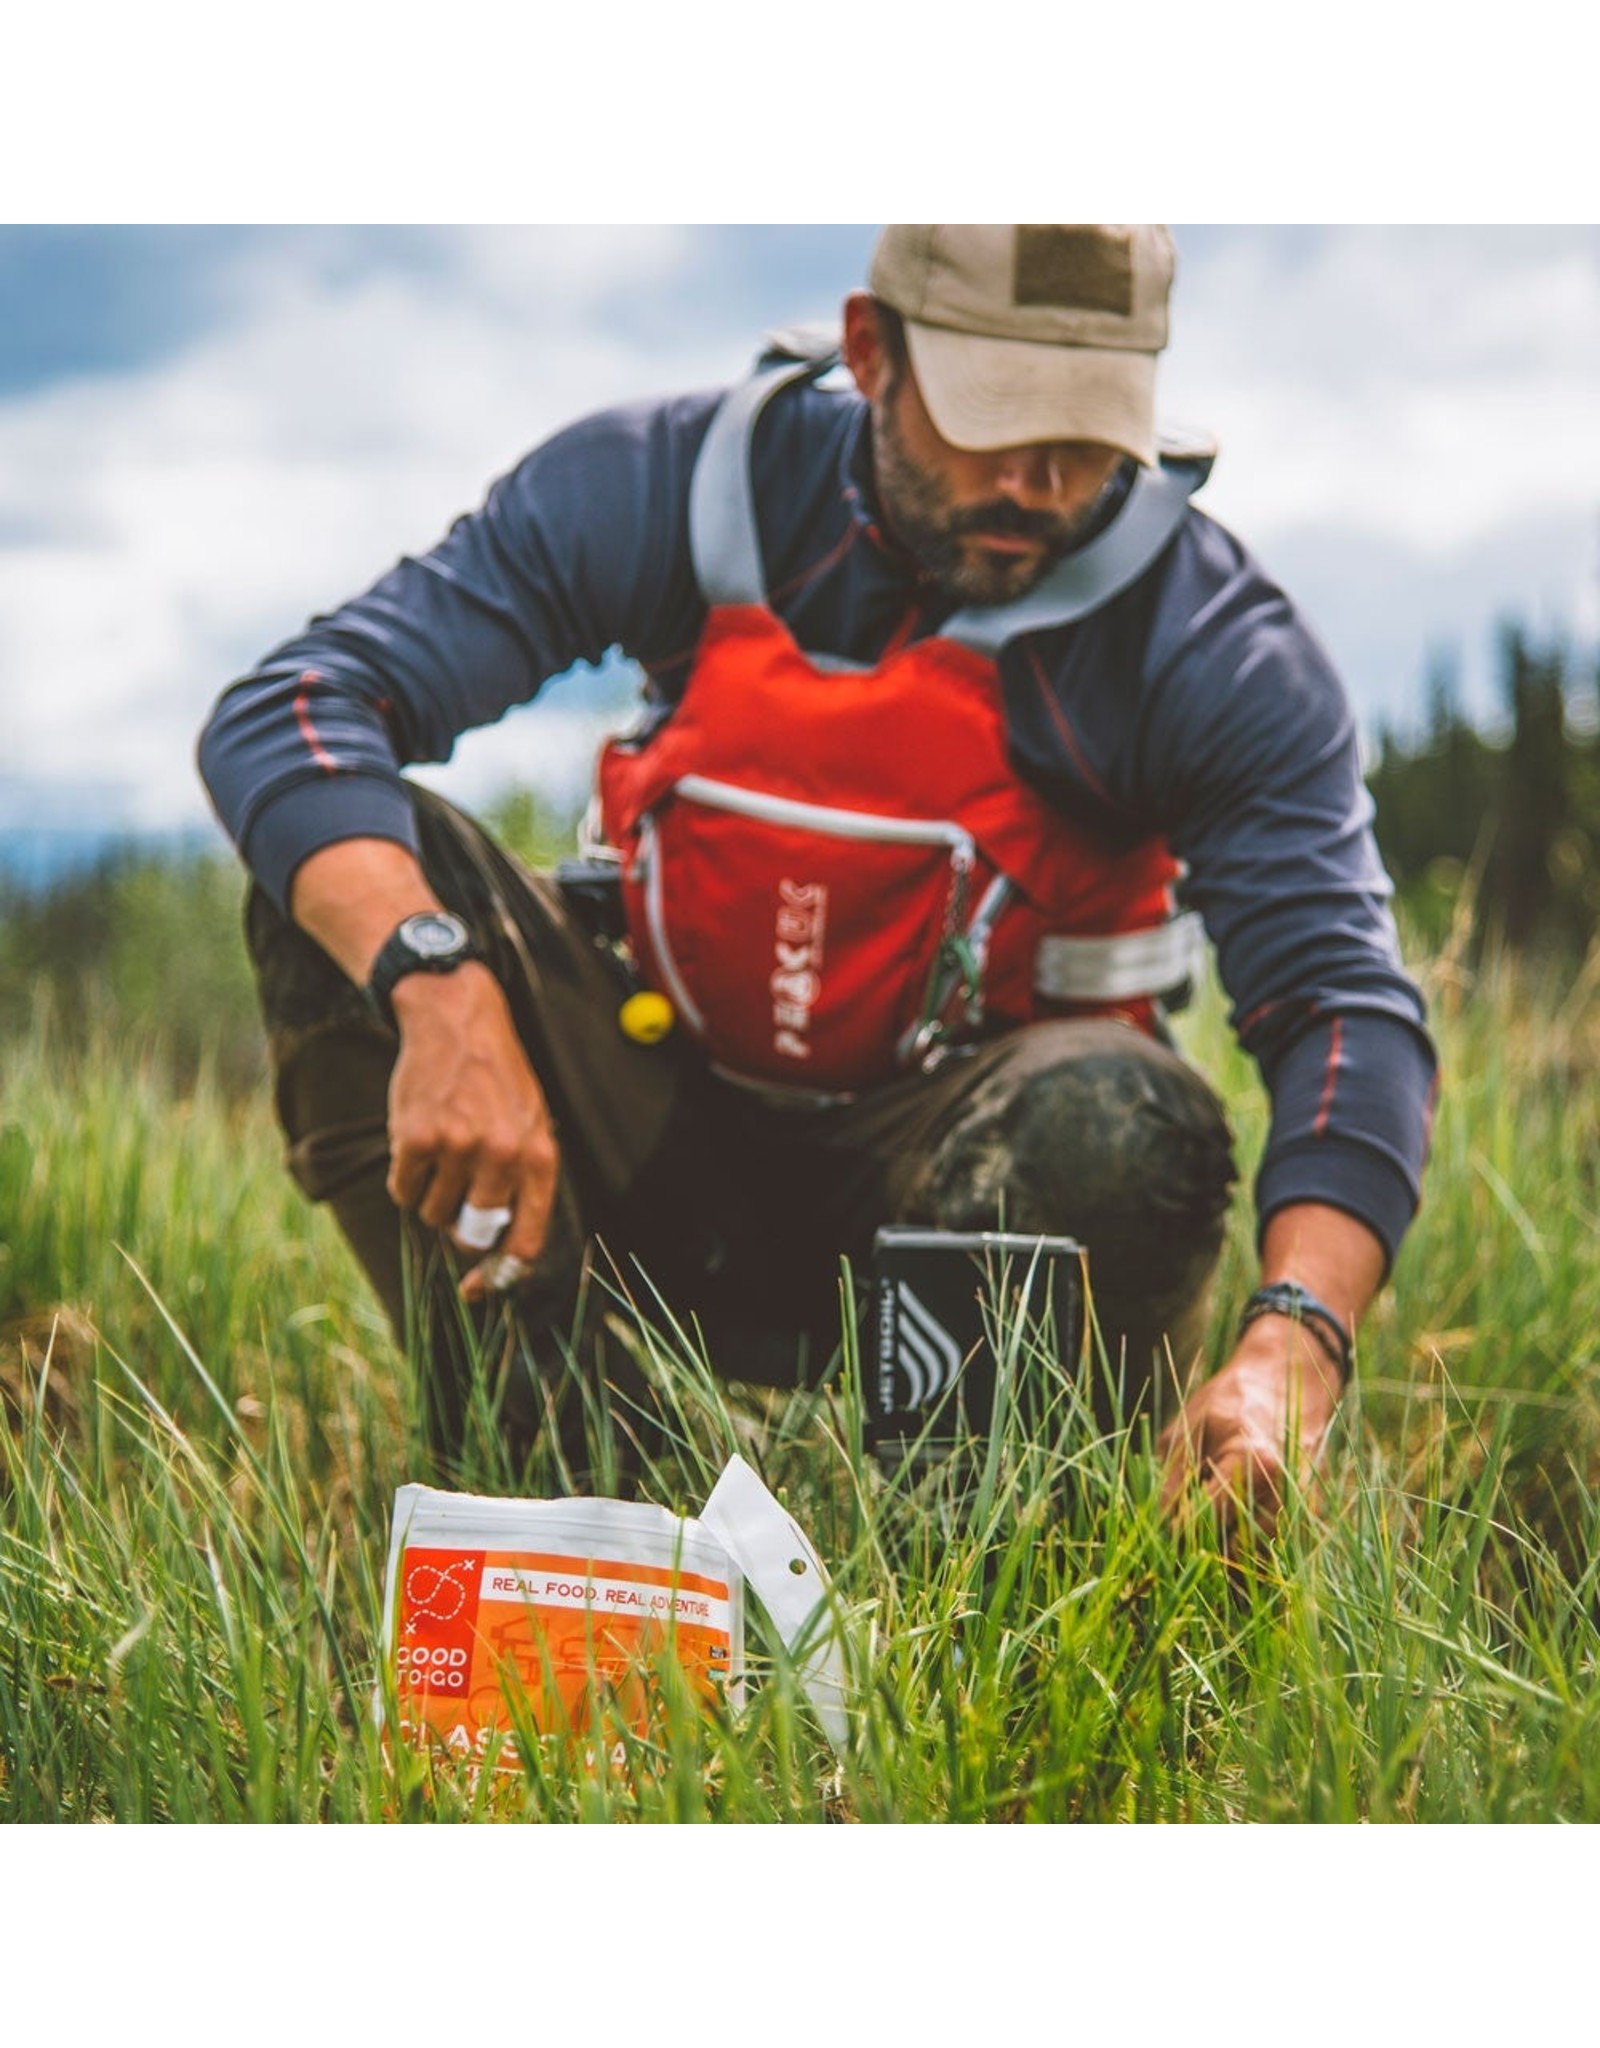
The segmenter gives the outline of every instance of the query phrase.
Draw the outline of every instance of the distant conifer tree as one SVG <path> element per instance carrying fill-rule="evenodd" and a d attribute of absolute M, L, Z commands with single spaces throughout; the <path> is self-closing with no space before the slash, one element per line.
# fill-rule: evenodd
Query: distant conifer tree
<path fill-rule="evenodd" d="M 1500 629 L 1500 684 L 1510 720 L 1509 740 L 1493 743 L 1462 712 L 1456 659 L 1448 649 L 1433 649 L 1426 682 L 1426 723 L 1420 739 L 1407 741 L 1388 728 L 1380 733 L 1376 764 L 1369 780 L 1377 808 L 1377 835 L 1388 869 L 1430 938 L 1439 936 L 1457 888 L 1475 885 L 1477 937 L 1500 939 L 1517 949 L 1580 954 L 1600 935 L 1600 676 L 1579 664 L 1564 641 L 1536 644 L 1522 625 L 1510 621 Z"/>

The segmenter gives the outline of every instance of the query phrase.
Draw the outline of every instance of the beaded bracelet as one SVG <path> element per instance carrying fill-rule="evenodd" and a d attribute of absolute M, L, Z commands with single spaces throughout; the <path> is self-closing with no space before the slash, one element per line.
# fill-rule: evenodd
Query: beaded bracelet
<path fill-rule="evenodd" d="M 1340 1371 L 1345 1382 L 1349 1381 L 1353 1368 L 1353 1343 L 1346 1328 L 1334 1312 L 1296 1281 L 1281 1281 L 1262 1286 L 1246 1302 L 1240 1321 L 1240 1336 L 1259 1317 L 1269 1314 L 1287 1315 L 1306 1329 Z"/>

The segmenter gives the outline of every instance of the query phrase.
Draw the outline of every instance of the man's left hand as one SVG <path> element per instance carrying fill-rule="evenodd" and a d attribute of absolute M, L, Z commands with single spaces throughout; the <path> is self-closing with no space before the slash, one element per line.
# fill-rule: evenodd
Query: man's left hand
<path fill-rule="evenodd" d="M 1164 1465 L 1163 1507 L 1178 1518 L 1207 1501 L 1216 1509 L 1230 1550 L 1239 1532 L 1241 1512 L 1265 1535 L 1275 1527 L 1291 1482 L 1311 1483 L 1343 1387 L 1341 1371 L 1313 1328 L 1283 1314 L 1262 1314 L 1247 1325 L 1225 1367 L 1193 1393 L 1157 1442 Z M 1376 1235 L 1358 1219 L 1328 1205 L 1290 1204 L 1272 1215 L 1262 1235 L 1262 1282 L 1296 1281 L 1316 1296 L 1352 1335 L 1383 1277 L 1385 1252 Z"/>
<path fill-rule="evenodd" d="M 1290 1483 L 1310 1483 L 1341 1393 L 1340 1374 L 1312 1335 L 1287 1317 L 1267 1316 L 1250 1325 L 1224 1368 L 1192 1394 L 1156 1444 L 1164 1465 L 1163 1509 L 1178 1516 L 1205 1500 L 1217 1510 L 1226 1546 L 1232 1549 L 1243 1514 L 1265 1535 L 1275 1527 Z"/>

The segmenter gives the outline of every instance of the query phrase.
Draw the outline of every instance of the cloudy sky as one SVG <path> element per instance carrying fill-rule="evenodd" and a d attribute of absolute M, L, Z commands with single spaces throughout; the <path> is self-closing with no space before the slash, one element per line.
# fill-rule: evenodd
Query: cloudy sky
<path fill-rule="evenodd" d="M 41 835 L 86 821 L 165 830 L 208 817 L 192 765 L 195 734 L 219 690 L 282 637 L 434 538 L 534 441 L 573 416 L 618 399 L 719 383 L 738 375 L 764 325 L 828 317 L 863 274 L 874 230 L 863 226 L 568 228 L 175 228 L 0 227 L 0 830 Z M 1335 657 L 1366 725 L 1415 719 L 1431 649 L 1453 650 L 1472 706 L 1493 707 L 1493 625 L 1508 613 L 1592 645 L 1600 634 L 1600 234 L 1595 228 L 1179 228 L 1174 340 L 1163 369 L 1163 412 L 1216 433 L 1223 452 L 1202 503 L 1246 540 L 1300 601 Z M 438 780 L 470 802 L 517 778 L 572 791 L 590 741 L 580 678 L 468 742 Z"/>

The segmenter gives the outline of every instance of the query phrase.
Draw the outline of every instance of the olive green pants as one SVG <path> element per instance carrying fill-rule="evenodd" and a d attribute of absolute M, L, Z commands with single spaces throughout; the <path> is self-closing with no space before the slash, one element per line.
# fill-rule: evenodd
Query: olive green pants
<path fill-rule="evenodd" d="M 681 1031 L 645 1046 L 623 1035 L 616 1014 L 631 985 L 615 950 L 594 937 L 552 881 L 523 869 L 458 810 L 416 791 L 423 865 L 441 900 L 467 919 L 485 945 L 556 1121 L 562 1163 L 552 1235 L 531 1279 L 513 1295 L 470 1315 L 455 1292 L 461 1262 L 447 1241 L 398 1213 L 388 1196 L 387 1094 L 397 1043 L 330 959 L 256 890 L 246 914 L 291 1172 L 311 1199 L 328 1203 L 421 1375 L 424 1427 L 441 1475 L 448 1478 L 461 1448 L 473 1383 L 488 1377 L 493 1415 L 515 1462 L 554 1426 L 574 1484 L 625 1485 L 629 1449 L 652 1413 L 648 1372 L 617 1332 L 633 1315 L 697 1323 L 719 1377 L 771 1386 L 821 1379 L 839 1346 L 841 1258 L 865 1280 L 877 1227 L 890 1222 L 1073 1236 L 1086 1246 L 1095 1313 L 1108 1355 L 1123 1362 L 1125 1404 L 1138 1400 L 1169 1358 L 1181 1373 L 1196 1350 L 1234 1178 L 1228 1128 L 1212 1089 L 1172 1051 L 1117 1021 L 1041 1022 L 950 1055 L 937 1065 L 830 1108 L 791 1108 L 717 1080 Z M 596 1460 L 584 1413 L 617 1424 L 618 1464 Z"/>

